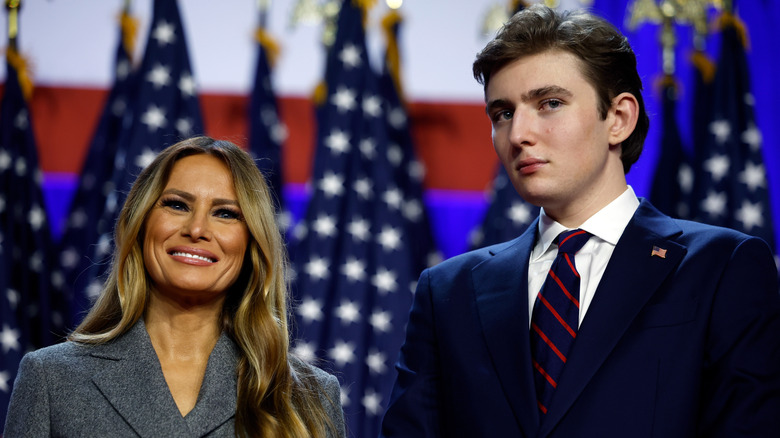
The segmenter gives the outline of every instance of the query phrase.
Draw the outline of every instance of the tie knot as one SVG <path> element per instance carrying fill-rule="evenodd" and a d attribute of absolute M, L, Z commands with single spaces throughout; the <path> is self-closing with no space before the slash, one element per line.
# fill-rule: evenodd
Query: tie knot
<path fill-rule="evenodd" d="M 571 230 L 560 233 L 556 239 L 559 253 L 576 254 L 589 239 L 592 234 L 580 229 Z"/>

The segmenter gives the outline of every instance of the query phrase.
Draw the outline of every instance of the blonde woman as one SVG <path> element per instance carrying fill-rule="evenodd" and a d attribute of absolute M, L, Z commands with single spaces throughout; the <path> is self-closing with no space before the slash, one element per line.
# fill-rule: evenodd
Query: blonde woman
<path fill-rule="evenodd" d="M 346 435 L 336 378 L 291 356 L 288 352 L 286 254 L 274 218 L 274 207 L 267 185 L 249 155 L 232 143 L 198 136 L 166 148 L 137 178 L 120 213 L 115 234 L 116 247 L 110 274 L 98 301 L 65 343 L 29 353 L 22 361 L 9 408 L 4 437 L 29 436 L 193 436 L 338 437 Z"/>

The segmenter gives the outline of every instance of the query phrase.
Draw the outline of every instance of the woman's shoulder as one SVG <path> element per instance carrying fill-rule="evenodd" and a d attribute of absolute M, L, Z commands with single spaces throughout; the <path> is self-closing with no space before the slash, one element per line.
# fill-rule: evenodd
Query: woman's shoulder
<path fill-rule="evenodd" d="M 289 361 L 294 373 L 299 376 L 306 377 L 312 377 L 318 381 L 322 385 L 328 381 L 337 381 L 335 376 L 322 369 L 299 358 L 291 355 Z"/>
<path fill-rule="evenodd" d="M 87 355 L 91 350 L 91 346 L 70 341 L 64 341 L 59 343 L 38 349 L 28 353 L 25 356 L 32 360 L 39 362 L 49 363 L 66 362 L 74 360 L 78 360 L 77 358 Z"/>

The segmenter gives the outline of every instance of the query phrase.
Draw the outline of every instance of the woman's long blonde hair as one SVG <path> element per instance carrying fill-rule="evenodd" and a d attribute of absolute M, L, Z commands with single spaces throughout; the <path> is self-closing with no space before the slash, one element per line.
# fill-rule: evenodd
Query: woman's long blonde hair
<path fill-rule="evenodd" d="M 69 337 L 71 341 L 96 344 L 107 342 L 126 332 L 142 317 L 147 304 L 151 281 L 144 267 L 142 242 L 146 217 L 162 193 L 174 164 L 183 157 L 199 154 L 208 154 L 222 160 L 231 171 L 239 204 L 250 234 L 247 251 L 240 276 L 228 292 L 223 309 L 223 329 L 237 344 L 241 353 L 238 368 L 238 389 L 235 433 L 240 436 L 295 437 L 326 437 L 326 430 L 335 431 L 320 400 L 321 389 L 312 375 L 304 375 L 291 366 L 288 354 L 289 344 L 286 271 L 287 257 L 282 238 L 275 221 L 275 205 L 263 176 L 250 156 L 233 143 L 201 136 L 179 142 L 165 149 L 141 172 L 130 191 L 119 216 L 115 230 L 115 246 L 111 268 L 102 292 L 86 317 Z"/>

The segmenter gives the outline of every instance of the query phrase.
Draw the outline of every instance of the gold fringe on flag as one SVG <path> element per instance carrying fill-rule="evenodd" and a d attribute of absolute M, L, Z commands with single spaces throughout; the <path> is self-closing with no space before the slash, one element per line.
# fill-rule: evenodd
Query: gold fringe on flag
<path fill-rule="evenodd" d="M 327 85 L 324 80 L 318 83 L 314 90 L 312 98 L 313 102 L 316 106 L 321 106 L 326 102 L 327 96 Z"/>
<path fill-rule="evenodd" d="M 27 67 L 28 63 L 20 53 L 15 49 L 10 47 L 6 49 L 6 54 L 8 62 L 16 72 L 19 84 L 25 100 L 29 101 L 34 87 L 33 83 Z"/>
<path fill-rule="evenodd" d="M 122 43 L 126 52 L 132 60 L 134 53 L 136 40 L 139 24 L 138 20 L 129 13 L 129 11 L 125 10 L 120 14 L 120 23 L 122 38 Z"/>
<path fill-rule="evenodd" d="M 400 74 L 400 53 L 397 39 L 393 28 L 402 21 L 401 15 L 395 10 L 390 10 L 382 20 L 382 26 L 387 42 L 387 48 L 385 60 L 387 66 L 399 97 L 404 101 Z"/>
<path fill-rule="evenodd" d="M 281 51 L 280 46 L 276 40 L 264 29 L 261 27 L 256 30 L 255 35 L 255 40 L 265 48 L 269 62 L 272 68 L 274 66 L 277 60 Z"/>
<path fill-rule="evenodd" d="M 700 73 L 704 82 L 706 83 L 710 83 L 714 80 L 716 69 L 716 65 L 704 51 L 696 50 L 690 55 L 690 60 L 693 65 Z"/>
<path fill-rule="evenodd" d="M 736 29 L 738 36 L 743 47 L 746 51 L 749 50 L 749 39 L 746 25 L 741 19 L 731 12 L 726 11 L 721 14 L 718 19 L 716 25 L 717 29 L 721 30 L 727 27 L 732 27 Z"/>

